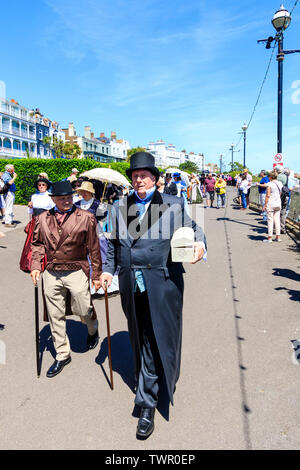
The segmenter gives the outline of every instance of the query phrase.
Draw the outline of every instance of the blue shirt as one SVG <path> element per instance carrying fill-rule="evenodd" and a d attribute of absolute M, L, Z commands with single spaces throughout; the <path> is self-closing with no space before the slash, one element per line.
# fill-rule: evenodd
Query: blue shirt
<path fill-rule="evenodd" d="M 261 179 L 260 184 L 265 184 L 270 182 L 268 176 L 266 176 Z M 265 194 L 266 192 L 266 188 L 264 188 L 259 186 L 258 189 L 260 194 Z"/>
<path fill-rule="evenodd" d="M 10 180 L 11 182 L 12 177 L 10 173 L 7 171 L 5 171 L 2 176 L 2 180 L 3 180 L 5 184 L 8 184 Z M 16 192 L 16 186 L 14 182 L 13 184 L 9 185 L 9 190 L 7 191 Z"/>

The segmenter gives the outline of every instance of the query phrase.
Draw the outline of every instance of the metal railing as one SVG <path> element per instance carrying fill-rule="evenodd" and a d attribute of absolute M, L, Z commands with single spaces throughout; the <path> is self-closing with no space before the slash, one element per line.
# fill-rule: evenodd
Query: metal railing
<path fill-rule="evenodd" d="M 294 223 L 299 224 L 299 229 L 300 227 L 300 187 L 299 189 L 293 190 L 291 193 L 291 197 L 288 214 L 288 219 L 292 221 Z M 260 207 L 261 208 L 259 197 L 258 187 L 253 186 L 251 189 L 250 194 L 250 202 Z"/>

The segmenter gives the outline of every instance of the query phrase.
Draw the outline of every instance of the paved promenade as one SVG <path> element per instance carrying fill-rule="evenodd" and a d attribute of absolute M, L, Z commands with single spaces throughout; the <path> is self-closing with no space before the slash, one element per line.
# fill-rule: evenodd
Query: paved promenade
<path fill-rule="evenodd" d="M 48 325 L 40 320 L 42 359 L 42 374 L 38 380 L 35 371 L 34 307 L 34 291 L 30 277 L 19 270 L 19 260 L 25 237 L 23 230 L 28 218 L 26 207 L 15 207 L 16 219 L 20 221 L 16 229 L 3 229 L 7 236 L 0 240 L 1 314 L 0 347 L 6 347 L 6 362 L 0 365 L 1 389 L 0 412 L 0 449 L 135 449 L 140 450 L 183 449 L 298 449 L 300 445 L 300 368 L 294 348 L 300 347 L 299 272 L 299 253 L 297 245 L 287 234 L 282 243 L 264 244 L 266 228 L 257 212 L 237 210 L 232 201 L 235 193 L 230 189 L 226 209 L 205 209 L 205 228 L 208 244 L 208 260 L 194 266 L 186 265 L 182 365 L 181 374 L 175 395 L 175 406 L 156 414 L 154 434 L 147 441 L 137 441 L 135 437 L 137 418 L 133 416 L 132 359 L 125 319 L 121 309 L 119 295 L 110 299 L 111 332 L 115 390 L 110 391 L 105 373 L 109 376 L 104 301 L 98 298 L 95 303 L 100 321 L 100 342 L 97 349 L 84 353 L 86 329 L 74 316 L 67 322 L 72 351 L 72 362 L 56 378 L 48 379 L 45 374 L 53 361 L 53 349 Z"/>

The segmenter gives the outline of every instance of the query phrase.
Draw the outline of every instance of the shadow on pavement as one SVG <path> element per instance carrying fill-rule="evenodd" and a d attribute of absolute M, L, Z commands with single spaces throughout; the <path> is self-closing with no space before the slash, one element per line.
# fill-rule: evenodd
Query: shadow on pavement
<path fill-rule="evenodd" d="M 290 296 L 290 300 L 298 302 L 300 302 L 300 291 L 290 289 L 283 287 L 279 287 L 274 289 L 277 291 L 281 291 L 285 290 Z"/>
<path fill-rule="evenodd" d="M 258 241 L 262 241 L 266 239 L 266 236 L 258 235 L 256 236 L 252 235 L 248 235 L 248 238 L 251 240 Z"/>
<path fill-rule="evenodd" d="M 298 340 L 291 340 L 292 345 L 295 353 L 294 358 L 296 362 L 300 363 L 300 341 Z"/>
<path fill-rule="evenodd" d="M 112 365 L 112 369 L 120 375 L 128 387 L 133 391 L 135 387 L 134 366 L 133 355 L 129 338 L 129 334 L 125 331 L 120 331 L 111 336 Z M 95 361 L 101 368 L 110 386 L 110 382 L 108 378 L 109 370 L 108 371 L 108 376 L 103 366 L 105 361 L 108 356 L 108 344 L 107 337 L 101 342 L 101 347 L 98 355 L 95 360 Z"/>
<path fill-rule="evenodd" d="M 248 405 L 248 398 L 246 386 L 246 373 L 247 369 L 244 365 L 243 344 L 246 340 L 241 334 L 240 323 L 242 319 L 238 307 L 239 301 L 236 296 L 236 290 L 237 288 L 234 274 L 232 256 L 232 247 L 227 224 L 233 222 L 257 228 L 257 226 L 225 217 L 217 219 L 219 221 L 223 221 L 227 248 L 227 254 L 230 276 L 232 294 L 233 312 L 234 316 L 235 334 L 237 349 L 237 360 L 239 371 L 241 402 L 243 422 L 243 429 L 246 448 L 248 450 L 252 449 L 249 414 L 251 410 Z"/>
<path fill-rule="evenodd" d="M 84 324 L 79 321 L 67 319 L 66 326 L 67 335 L 69 339 L 71 351 L 77 353 L 83 353 L 87 352 L 86 344 L 87 336 L 87 328 Z M 49 351 L 55 360 L 56 352 L 53 344 L 50 327 L 48 323 L 40 332 L 40 355 L 41 367 L 42 365 L 43 355 L 45 351 Z"/>
<path fill-rule="evenodd" d="M 275 276 L 285 277 L 286 278 L 297 281 L 300 281 L 300 274 L 299 274 L 294 271 L 290 269 L 274 268 L 273 269 L 274 272 L 272 274 Z"/>

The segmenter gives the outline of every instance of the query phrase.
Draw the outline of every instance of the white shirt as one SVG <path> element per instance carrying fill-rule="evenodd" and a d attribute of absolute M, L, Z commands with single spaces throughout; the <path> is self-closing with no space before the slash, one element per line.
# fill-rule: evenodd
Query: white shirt
<path fill-rule="evenodd" d="M 51 197 L 49 195 L 47 190 L 46 192 L 33 194 L 31 198 L 31 200 L 33 207 L 28 209 L 29 214 L 33 214 L 33 209 L 42 209 L 49 210 L 55 206 L 55 205 Z"/>
<path fill-rule="evenodd" d="M 281 197 L 280 197 L 283 184 L 279 181 L 274 181 L 267 183 L 267 187 L 271 187 L 271 191 L 267 206 L 267 209 L 281 208 Z"/>

